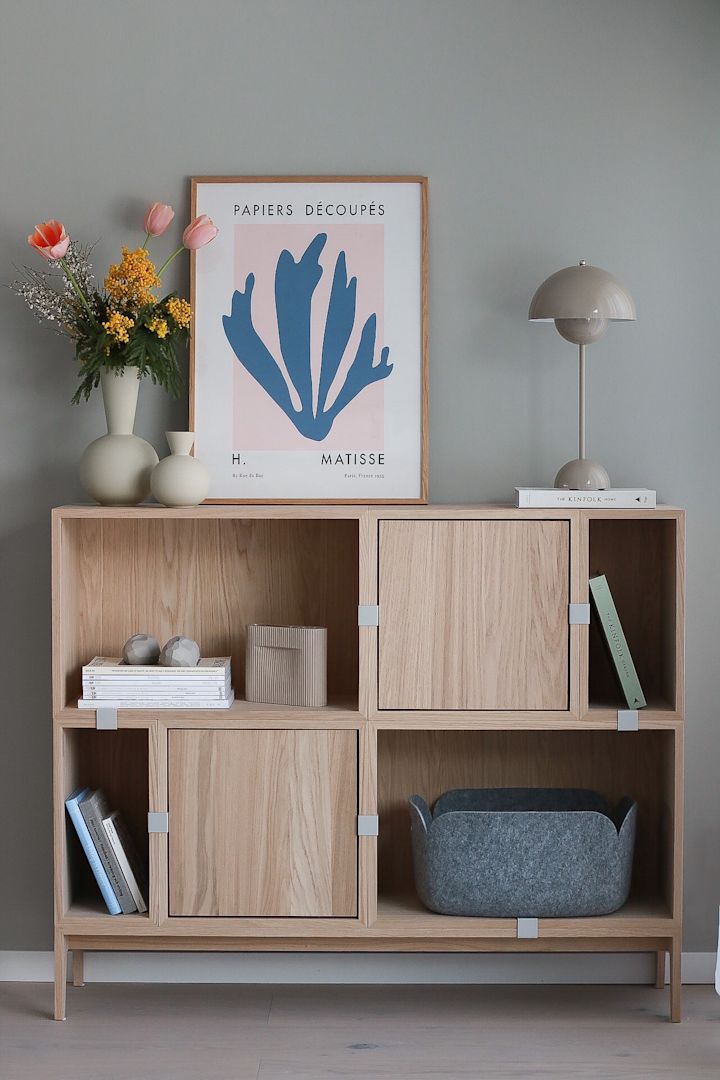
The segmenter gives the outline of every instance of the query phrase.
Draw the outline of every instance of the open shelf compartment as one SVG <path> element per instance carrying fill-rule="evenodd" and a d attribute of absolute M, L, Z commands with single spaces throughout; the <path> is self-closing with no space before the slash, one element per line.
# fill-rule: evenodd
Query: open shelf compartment
<path fill-rule="evenodd" d="M 466 936 L 515 937 L 514 919 L 489 919 L 439 915 L 424 908 L 415 894 L 410 838 L 409 795 L 421 794 L 431 806 L 443 791 L 469 787 L 576 787 L 597 790 L 613 805 L 625 794 L 637 800 L 639 809 L 631 894 L 622 909 L 609 915 L 574 919 L 541 919 L 541 936 L 647 936 L 671 925 L 678 914 L 679 898 L 674 864 L 677 810 L 675 801 L 676 731 L 662 730 L 621 733 L 609 731 L 480 731 L 382 730 L 378 732 L 378 927 L 387 930 L 396 925 L 405 934 Z"/>
<path fill-rule="evenodd" d="M 78 918 L 105 918 L 108 926 L 118 928 L 118 924 L 148 920 L 148 913 L 110 916 L 74 828 L 64 807 L 64 800 L 75 790 L 82 787 L 103 788 L 111 808 L 122 813 L 139 855 L 148 868 L 149 751 L 147 729 L 126 729 L 114 731 L 103 731 L 66 729 L 61 732 L 61 787 L 56 793 L 58 813 L 62 815 L 62 827 L 59 831 L 59 842 L 65 849 L 66 857 L 58 861 L 58 868 L 63 868 L 58 895 L 62 898 L 62 920 Z"/>
<path fill-rule="evenodd" d="M 212 517 L 178 518 L 103 516 L 59 518 L 57 542 L 61 592 L 54 598 L 60 617 L 55 651 L 54 710 L 74 706 L 81 693 L 81 668 L 94 654 L 118 655 L 129 635 L 146 632 L 155 635 L 161 643 L 179 632 L 197 640 L 204 656 L 231 655 L 235 698 L 244 698 L 245 626 L 250 623 L 317 625 L 328 628 L 328 705 L 350 711 L 358 708 L 358 601 L 359 523 L 357 518 Z"/>
<path fill-rule="evenodd" d="M 589 522 L 589 575 L 604 574 L 608 582 L 647 703 L 647 711 L 676 713 L 682 711 L 682 668 L 680 650 L 682 612 L 678 608 L 679 601 L 678 578 L 679 569 L 678 532 L 680 524 L 676 517 L 592 517 Z M 589 638 L 589 706 L 591 711 L 627 708 L 614 671 L 596 616 L 592 610 Z"/>

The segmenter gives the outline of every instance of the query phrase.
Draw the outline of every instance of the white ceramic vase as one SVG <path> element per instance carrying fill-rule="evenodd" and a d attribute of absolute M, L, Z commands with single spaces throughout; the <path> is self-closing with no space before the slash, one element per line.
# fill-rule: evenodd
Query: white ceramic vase
<path fill-rule="evenodd" d="M 80 464 L 80 480 L 86 493 L 102 505 L 136 505 L 149 497 L 151 472 L 159 460 L 155 450 L 148 442 L 133 434 L 133 429 L 140 383 L 136 367 L 127 367 L 118 372 L 107 370 L 101 374 L 101 386 L 108 433 L 90 444 L 83 453 Z"/>
<path fill-rule="evenodd" d="M 151 490 L 157 501 L 169 507 L 196 506 L 207 497 L 210 485 L 210 477 L 207 468 L 197 459 L 190 456 L 195 439 L 195 432 L 166 432 L 166 437 L 172 454 L 156 464 L 151 477 Z"/>

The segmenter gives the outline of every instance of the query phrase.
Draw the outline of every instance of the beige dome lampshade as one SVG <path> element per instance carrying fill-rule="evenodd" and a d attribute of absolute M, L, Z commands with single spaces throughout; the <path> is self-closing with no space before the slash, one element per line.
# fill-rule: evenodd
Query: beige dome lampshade
<path fill-rule="evenodd" d="M 629 293 L 619 281 L 606 271 L 582 261 L 578 265 L 565 268 L 549 276 L 537 290 L 531 301 L 528 318 L 533 321 L 554 322 L 560 336 L 579 346 L 579 457 L 563 466 L 555 477 L 555 487 L 576 490 L 602 490 L 610 487 L 610 478 L 603 466 L 586 458 L 585 447 L 585 348 L 596 341 L 604 334 L 609 321 L 633 321 L 637 318 L 634 302 Z"/>

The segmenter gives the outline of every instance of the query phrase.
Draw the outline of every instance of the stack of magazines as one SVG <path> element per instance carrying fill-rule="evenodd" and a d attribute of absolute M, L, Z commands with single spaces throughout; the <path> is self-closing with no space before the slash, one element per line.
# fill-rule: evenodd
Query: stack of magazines
<path fill-rule="evenodd" d="M 118 811 L 112 811 L 105 794 L 101 789 L 82 788 L 72 793 L 64 802 L 110 915 L 148 911 L 148 884 L 146 866 L 136 850 L 123 818 Z"/>
<path fill-rule="evenodd" d="M 167 667 L 156 665 L 127 665 L 118 657 L 95 656 L 82 670 L 83 696 L 77 703 L 80 709 L 114 708 L 119 709 L 228 709 L 234 700 L 234 694 L 231 684 L 231 657 L 202 658 L 195 667 Z"/>

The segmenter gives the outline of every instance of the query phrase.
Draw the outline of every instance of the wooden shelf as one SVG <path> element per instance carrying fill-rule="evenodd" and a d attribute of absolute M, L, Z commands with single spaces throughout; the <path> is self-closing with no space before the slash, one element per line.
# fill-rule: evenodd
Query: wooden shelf
<path fill-rule="evenodd" d="M 378 917 L 371 929 L 372 933 L 401 937 L 516 938 L 516 919 L 470 917 L 441 915 L 428 911 L 414 894 L 398 896 L 381 896 L 378 901 Z M 600 938 L 652 937 L 671 934 L 675 927 L 670 911 L 663 900 L 630 899 L 620 910 L 605 916 L 539 919 L 539 938 Z"/>
<path fill-rule="evenodd" d="M 68 928 L 82 927 L 84 933 L 92 927 L 92 933 L 122 933 L 147 932 L 151 925 L 148 912 L 140 913 L 110 915 L 102 899 L 98 895 L 97 899 L 88 897 L 74 900 L 60 921 L 61 925 Z"/>
<path fill-rule="evenodd" d="M 682 887 L 684 524 L 682 511 L 663 506 L 651 511 L 520 510 L 507 506 L 242 505 L 185 508 L 73 506 L 53 511 L 53 648 L 55 889 L 55 1015 L 64 1016 L 67 949 L 307 950 L 385 952 L 654 951 L 661 971 L 671 954 L 671 1016 L 679 1020 Z M 639 803 L 631 899 L 615 914 L 586 918 L 540 919 L 538 939 L 517 939 L 517 920 L 444 916 L 425 910 L 415 892 L 407 798 L 417 792 L 431 803 L 444 791 L 467 787 L 581 787 L 600 792 L 613 806 L 626 794 Z M 231 656 L 236 700 L 230 709 L 118 710 L 118 731 L 96 731 L 96 712 L 77 708 L 83 664 L 95 654 L 118 655 L 127 637 L 143 630 L 163 640 L 181 632 L 197 639 L 206 655 Z M 328 706 L 319 710 L 245 702 L 245 627 L 252 623 L 324 625 L 328 632 Z M 66 814 L 63 800 L 77 786 L 101 787 L 123 815 L 149 869 L 149 914 L 109 916 Z M 617 735 L 618 687 L 595 626 L 568 622 L 568 605 L 587 603 L 589 574 L 607 573 L 649 705 L 639 713 L 639 733 Z M 379 607 L 380 625 L 358 625 L 358 605 Z M 147 832 L 149 811 L 168 814 L 168 833 Z"/>
<path fill-rule="evenodd" d="M 338 699 L 319 709 L 309 709 L 293 706 L 270 705 L 236 700 L 228 710 L 174 709 L 128 709 L 118 710 L 118 726 L 148 728 L 158 720 L 174 727 L 251 727 L 259 724 L 270 727 L 309 727 L 326 726 L 357 728 L 362 718 L 356 704 L 348 700 Z M 63 727 L 76 728 L 95 728 L 95 710 L 80 709 L 76 706 L 69 706 L 56 713 L 56 722 Z"/>
<path fill-rule="evenodd" d="M 409 713 L 380 713 L 371 718 L 378 730 L 437 731 L 564 731 L 616 730 L 617 726 L 617 708 L 592 706 L 580 717 L 549 713 L 520 714 L 503 712 L 478 714 L 470 712 L 440 713 L 413 712 Z M 676 728 L 682 726 L 682 717 L 672 709 L 645 708 L 639 712 L 640 729 L 653 729 Z"/>
<path fill-rule="evenodd" d="M 91 520 L 185 520 L 291 519 L 299 520 L 318 519 L 359 519 L 367 514 L 368 506 L 353 504 L 325 504 L 319 505 L 307 504 L 205 504 L 193 507 L 169 508 L 153 503 L 134 506 L 100 506 L 96 504 L 69 505 L 53 508 L 53 517 L 58 520 L 80 519 Z"/>
<path fill-rule="evenodd" d="M 53 509 L 53 515 L 62 518 L 149 518 L 178 518 L 219 517 L 240 518 L 246 516 L 284 516 L 304 519 L 310 517 L 361 517 L 370 512 L 381 518 L 453 519 L 492 518 L 502 517 L 524 519 L 569 519 L 581 513 L 591 519 L 639 519 L 644 520 L 678 518 L 684 514 L 683 509 L 669 504 L 662 504 L 653 509 L 637 510 L 553 508 L 518 508 L 510 503 L 497 502 L 480 504 L 471 503 L 435 504 L 391 504 L 383 506 L 376 504 L 309 503 L 267 504 L 251 503 L 219 504 L 205 503 L 194 507 L 168 508 L 155 503 L 146 503 L 135 506 L 101 506 L 97 504 L 66 504 Z"/>
<path fill-rule="evenodd" d="M 214 943 L 235 938 L 246 940 L 280 938 L 302 942 L 309 938 L 344 940 L 349 937 L 366 936 L 368 928 L 355 917 L 306 917 L 300 916 L 270 917 L 259 915 L 239 917 L 205 916 L 164 916 L 156 923 L 150 913 L 110 916 L 101 896 L 83 892 L 78 900 L 73 900 L 57 924 L 67 936 L 90 938 L 135 938 L 144 940 L 144 947 L 152 948 L 152 940 L 172 939 L 178 940 L 182 949 L 182 939 L 209 939 Z"/>
<path fill-rule="evenodd" d="M 568 731 L 613 730 L 617 727 L 617 707 L 593 705 L 580 718 L 559 714 L 524 715 L 501 713 L 492 714 L 452 713 L 380 713 L 367 720 L 352 701 L 339 699 L 320 709 L 313 709 L 235 701 L 229 710 L 165 709 L 118 709 L 118 727 L 149 728 L 158 720 L 175 727 L 248 727 L 260 724 L 270 727 L 306 727 L 327 726 L 356 728 L 370 722 L 379 731 L 403 730 L 408 731 Z M 682 726 L 682 717 L 671 708 L 647 708 L 639 711 L 640 730 L 678 729 Z M 56 713 L 55 722 L 63 728 L 95 728 L 95 711 L 68 706 Z"/>
<path fill-rule="evenodd" d="M 669 706 L 657 706 L 652 704 L 638 711 L 638 719 L 640 729 L 676 728 L 682 725 L 682 716 L 678 711 Z M 616 727 L 618 710 L 627 709 L 625 704 L 607 705 L 591 704 L 582 719 L 581 723 L 586 726 L 601 727 Z"/>
<path fill-rule="evenodd" d="M 517 939 L 517 930 L 515 918 L 483 918 L 440 915 L 427 910 L 414 894 L 395 896 L 381 896 L 378 902 L 377 919 L 369 928 L 355 922 L 351 931 L 348 926 L 329 925 L 327 920 L 300 920 L 308 931 L 316 924 L 318 936 L 347 936 L 376 939 L 462 939 L 466 940 Z M 660 899 L 651 900 L 631 898 L 620 910 L 604 916 L 573 918 L 548 918 L 539 920 L 539 939 L 618 939 L 663 937 L 674 933 L 677 927 L 666 904 Z M 151 935 L 157 932 L 167 936 L 187 931 L 189 919 L 169 919 L 161 929 L 150 924 L 148 913 L 110 916 L 100 900 L 87 899 L 73 903 L 60 921 L 66 934 L 93 935 Z M 267 935 L 267 920 L 231 920 L 238 929 L 244 923 L 244 934 L 252 938 L 261 930 Z M 223 936 L 225 920 L 212 919 L 214 933 Z M 289 933 L 293 921 L 299 930 L 298 920 L 285 921 L 285 933 Z"/>

